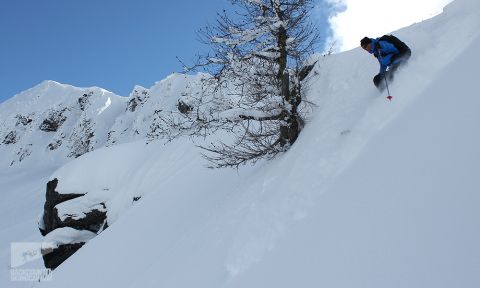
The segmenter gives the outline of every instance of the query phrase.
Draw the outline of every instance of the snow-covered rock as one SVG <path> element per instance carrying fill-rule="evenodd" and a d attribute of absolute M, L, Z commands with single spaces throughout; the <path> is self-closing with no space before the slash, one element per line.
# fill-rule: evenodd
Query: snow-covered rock
<path fill-rule="evenodd" d="M 47 184 L 46 197 L 44 206 L 44 210 L 39 219 L 39 228 L 41 233 L 44 237 L 44 245 L 42 254 L 46 268 L 54 269 L 80 248 L 83 244 L 108 227 L 106 214 L 107 208 L 104 202 L 99 199 L 95 199 L 91 197 L 87 197 L 88 192 L 82 193 L 64 193 L 58 192 L 58 180 L 54 179 Z"/>
<path fill-rule="evenodd" d="M 87 230 L 78 230 L 68 227 L 61 228 L 58 228 L 46 235 L 41 246 L 41 253 L 43 257 L 46 268 L 53 269 L 57 267 L 84 245 L 88 241 L 95 237 L 97 234 Z"/>

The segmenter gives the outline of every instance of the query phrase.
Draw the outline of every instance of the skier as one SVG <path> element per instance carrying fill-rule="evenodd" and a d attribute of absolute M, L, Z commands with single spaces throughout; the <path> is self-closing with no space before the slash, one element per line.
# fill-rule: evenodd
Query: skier
<path fill-rule="evenodd" d="M 367 37 L 364 37 L 360 42 L 362 48 L 377 58 L 380 64 L 380 71 L 373 79 L 374 84 L 378 89 L 383 90 L 384 88 L 384 79 L 386 76 L 388 80 L 392 80 L 394 72 L 403 64 L 407 62 L 411 55 L 411 50 L 406 44 L 393 35 L 386 35 L 375 39 Z"/>

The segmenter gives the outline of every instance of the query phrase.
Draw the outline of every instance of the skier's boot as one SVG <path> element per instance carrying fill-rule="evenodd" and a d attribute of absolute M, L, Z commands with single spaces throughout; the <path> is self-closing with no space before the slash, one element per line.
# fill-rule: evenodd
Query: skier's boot
<path fill-rule="evenodd" d="M 384 75 L 382 74 L 377 74 L 373 79 L 374 84 L 380 92 L 382 92 L 384 91 L 386 87 L 384 79 Z"/>

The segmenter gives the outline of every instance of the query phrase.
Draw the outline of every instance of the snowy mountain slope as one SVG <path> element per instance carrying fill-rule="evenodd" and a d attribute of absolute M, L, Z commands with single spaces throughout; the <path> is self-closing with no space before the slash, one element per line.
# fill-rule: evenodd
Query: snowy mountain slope
<path fill-rule="evenodd" d="M 41 242 L 42 238 L 38 231 L 38 216 L 42 210 L 45 199 L 45 184 L 53 172 L 70 159 L 80 154 L 96 148 L 106 141 L 107 131 L 105 127 L 109 126 L 125 100 L 101 88 L 78 88 L 53 81 L 45 81 L 40 84 L 15 96 L 0 105 L 0 193 L 2 200 L 0 204 L 0 261 L 2 265 L 0 283 L 0 287 L 24 287 L 32 283 L 10 282 L 11 244 L 19 242 Z M 82 125 L 88 122 L 95 135 L 88 141 L 81 141 L 91 133 Z M 43 268 L 42 260 L 29 263 L 23 268 Z"/>
<path fill-rule="evenodd" d="M 154 111 L 173 109 L 184 86 L 192 85 L 195 81 L 186 79 L 191 76 L 174 75 L 155 84 L 150 90 L 137 86 L 128 98 L 120 97 L 100 88 L 79 88 L 52 81 L 45 81 L 38 85 L 17 95 L 0 105 L 0 168 L 0 176 L 2 203 L 0 210 L 0 240 L 1 244 L 0 261 L 3 265 L 1 280 L 11 284 L 9 279 L 10 243 L 42 241 L 37 227 L 38 215 L 42 214 L 45 198 L 45 184 L 50 180 L 49 176 L 59 167 L 84 153 L 97 149 L 106 145 L 110 146 L 118 143 L 144 139 L 149 131 Z M 88 201 L 78 199 L 78 206 L 64 204 L 60 207 L 64 216 L 74 213 L 81 215 L 97 207 L 97 203 L 86 204 L 86 202 L 104 199 L 100 198 L 92 198 Z M 27 268 L 43 267 L 41 261 L 30 263 Z M 21 282 L 16 282 L 16 286 L 23 287 Z"/>
<path fill-rule="evenodd" d="M 480 63 L 477 53 L 480 48 L 480 38 L 477 37 L 458 58 L 451 62 L 405 110 L 369 142 L 359 156 L 334 182 L 327 193 L 318 197 L 314 208 L 306 219 L 298 224 L 281 240 L 273 253 L 244 276 L 240 276 L 231 287 L 421 287 L 477 287 L 480 282 L 480 235 L 479 224 L 480 182 L 478 175 L 480 168 L 480 134 L 477 126 L 480 121 L 478 110 L 480 99 L 475 92 L 475 69 Z"/>
<path fill-rule="evenodd" d="M 0 167 L 5 168 L 18 165 L 22 162 L 23 167 L 29 167 L 33 165 L 47 167 L 60 165 L 73 158 L 103 146 L 106 142 L 109 130 L 117 116 L 124 109 L 125 99 L 103 89 L 95 87 L 89 88 L 79 88 L 58 83 L 54 81 L 44 81 L 38 85 L 17 95 L 0 105 L 0 119 L 3 119 L 0 128 L 0 152 L 1 158 Z"/>
<path fill-rule="evenodd" d="M 0 171 L 0 181 L 1 185 L 0 190 L 2 201 L 0 201 L 0 263 L 2 264 L 0 270 L 0 287 L 30 287 L 32 283 L 26 282 L 11 282 L 10 268 L 12 264 L 11 257 L 11 245 L 18 242 L 32 242 L 41 243 L 43 239 L 39 233 L 37 220 L 40 213 L 43 209 L 43 204 L 45 200 L 45 184 L 53 172 L 51 168 L 42 167 L 42 169 L 16 170 L 10 171 L 12 168 Z M 40 269 L 44 267 L 40 256 L 39 259 L 22 266 L 25 269 Z"/>
<path fill-rule="evenodd" d="M 2 202 L 0 216 L 0 240 L 1 244 L 0 261 L 3 265 L 1 283 L 14 284 L 19 287 L 28 286 L 28 283 L 10 282 L 10 244 L 18 242 L 38 242 L 42 240 L 38 232 L 37 222 L 42 214 L 45 201 L 45 185 L 50 179 L 50 175 L 59 167 L 84 153 L 97 149 L 105 145 L 110 146 L 119 143 L 145 139 L 154 118 L 155 111 L 166 111 L 176 109 L 177 101 L 202 76 L 187 76 L 175 74 L 159 82 L 149 89 L 137 86 L 128 98 L 120 97 L 100 88 L 79 88 L 50 81 L 45 81 L 34 87 L 17 95 L 0 106 L 0 165 L 0 177 Z M 75 219 L 96 208 L 106 197 L 98 196 L 59 205 L 63 220 L 73 214 Z M 132 205 L 132 199 L 121 201 L 111 207 L 121 207 L 120 212 Z M 35 261 L 22 268 L 43 268 L 42 261 Z M 119 158 L 132 159 L 127 149 Z M 109 215 L 112 221 L 116 219 L 114 209 L 110 209 Z M 101 175 L 105 175 L 105 171 L 97 172 L 98 162 L 92 170 Z M 143 194 L 132 191 L 133 197 Z M 94 191 L 88 191 L 90 196 L 95 195 Z M 77 173 L 72 177 L 80 177 Z"/>
<path fill-rule="evenodd" d="M 292 149 L 275 161 L 235 171 L 225 170 L 207 170 L 193 145 L 184 141 L 176 141 L 165 146 L 155 141 L 148 145 L 138 142 L 101 149 L 75 160 L 52 175 L 60 180 L 60 190 L 102 191 L 105 187 L 116 191 L 115 195 L 107 195 L 114 213 L 121 214 L 134 195 L 143 197 L 107 230 L 89 242 L 55 271 L 53 281 L 42 282 L 41 287 L 104 287 L 289 287 L 293 286 L 366 287 L 453 287 L 476 287 L 479 267 L 478 226 L 479 212 L 475 210 L 480 186 L 475 177 L 479 170 L 478 134 L 475 123 L 479 123 L 473 75 L 478 63 L 480 4 L 472 0 L 457 0 L 446 8 L 442 15 L 399 31 L 398 35 L 411 46 L 414 54 L 408 66 L 401 71 L 391 86 L 394 101 L 389 103 L 367 84 L 377 68 L 374 60 L 359 49 L 322 59 L 310 79 L 310 98 L 320 106 Z M 76 177 L 87 169 L 87 178 Z"/>
<path fill-rule="evenodd" d="M 169 113 L 172 111 L 177 111 L 179 101 L 188 94 L 193 94 L 201 92 L 200 84 L 203 74 L 193 75 L 173 74 L 163 80 L 158 82 L 152 87 L 148 89 L 139 86 L 135 87 L 129 98 L 130 98 L 127 107 L 126 112 L 119 116 L 110 130 L 107 146 L 122 143 L 126 143 L 147 138 L 157 138 L 151 136 L 157 120 L 157 116 L 163 113 Z"/>
<path fill-rule="evenodd" d="M 58 167 L 79 156 L 102 147 L 122 143 L 127 143 L 146 138 L 149 133 L 154 122 L 156 113 L 175 110 L 181 96 L 189 93 L 198 86 L 201 75 L 193 76 L 173 74 L 149 89 L 139 86 L 135 87 L 129 97 L 121 97 L 103 89 L 95 87 L 89 88 L 79 88 L 52 81 L 45 81 L 40 84 L 13 97 L 0 106 L 0 119 L 5 119 L 0 125 L 0 167 L 7 167 L 19 165 L 26 166 L 36 164 L 42 166 L 54 166 Z"/>

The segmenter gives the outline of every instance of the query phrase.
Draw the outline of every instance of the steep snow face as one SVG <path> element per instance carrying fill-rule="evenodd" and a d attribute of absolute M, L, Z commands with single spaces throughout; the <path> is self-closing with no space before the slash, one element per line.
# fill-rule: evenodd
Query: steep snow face
<path fill-rule="evenodd" d="M 148 138 L 152 131 L 152 127 L 154 126 L 159 115 L 173 111 L 178 111 L 178 103 L 185 95 L 201 91 L 201 81 L 204 76 L 200 74 L 194 76 L 178 74 L 173 74 L 165 79 L 156 83 L 149 89 L 140 86 L 136 86 L 130 96 L 125 113 L 121 114 L 116 120 L 110 131 L 107 146 L 111 146 L 115 144 L 125 143 Z"/>
<path fill-rule="evenodd" d="M 87 244 L 55 271 L 53 280 L 40 283 L 41 287 L 273 287 L 454 287 L 477 287 L 480 266 L 478 220 L 480 215 L 474 204 L 479 202 L 480 184 L 474 174 L 480 170 L 478 123 L 480 119 L 475 109 L 480 104 L 475 92 L 475 70 L 480 64 L 477 52 L 480 48 L 480 3 L 475 0 L 457 0 L 447 7 L 443 14 L 394 33 L 412 47 L 413 55 L 408 65 L 401 70 L 390 87 L 394 100 L 390 103 L 371 86 L 371 78 L 378 70 L 376 60 L 359 49 L 320 59 L 309 78 L 309 99 L 318 105 L 305 129 L 289 152 L 274 161 L 234 171 L 205 169 L 197 147 L 181 139 L 165 145 L 155 142 L 146 145 L 142 141 L 103 148 L 73 161 L 51 175 L 59 179 L 59 191 L 92 191 L 92 197 L 105 197 L 110 218 L 117 220 L 114 224 Z M 148 91 L 138 86 L 138 108 L 151 111 L 131 116 L 128 121 L 149 123 L 141 118 L 152 114 L 155 105 L 144 105 L 146 96 L 156 89 L 173 96 L 156 100 L 159 106 L 173 107 L 190 82 L 174 76 Z M 116 134 L 117 142 L 126 142 L 129 137 Z M 128 212 L 134 196 L 142 196 Z M 459 99 L 469 100 L 458 105 Z"/>
<path fill-rule="evenodd" d="M 0 119 L 4 119 L 0 124 L 0 167 L 31 166 L 48 167 L 58 167 L 74 158 L 102 147 L 144 139 L 149 135 L 158 114 L 176 110 L 179 100 L 188 93 L 198 91 L 202 75 L 191 76 L 177 74 L 173 74 L 148 89 L 140 86 L 136 86 L 129 97 L 121 97 L 101 88 L 79 88 L 52 81 L 46 81 L 13 97 L 0 106 Z"/>
<path fill-rule="evenodd" d="M 126 99 L 100 88 L 77 88 L 69 85 L 65 85 L 52 81 L 45 81 L 40 84 L 11 98 L 0 106 L 0 117 L 3 121 L 0 125 L 0 166 L 3 170 L 10 166 L 29 167 L 33 166 L 54 167 L 66 163 L 68 159 L 75 158 L 101 147 L 106 143 L 108 132 L 117 116 L 125 109 Z"/>
<path fill-rule="evenodd" d="M 478 176 L 480 169 L 480 133 L 478 128 L 480 99 L 475 92 L 475 72 L 479 64 L 480 37 L 477 37 L 462 53 L 439 73 L 435 80 L 429 83 L 424 91 L 407 106 L 404 111 L 369 141 L 359 155 L 344 172 L 337 177 L 324 195 L 317 196 L 315 208 L 310 210 L 309 217 L 296 225 L 277 245 L 270 255 L 246 273 L 238 277 L 229 287 L 443 287 L 477 287 L 480 282 L 480 233 L 479 226 L 480 180 Z"/>

